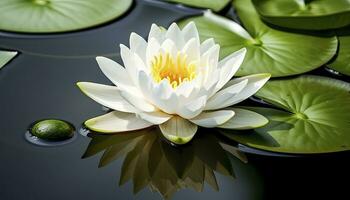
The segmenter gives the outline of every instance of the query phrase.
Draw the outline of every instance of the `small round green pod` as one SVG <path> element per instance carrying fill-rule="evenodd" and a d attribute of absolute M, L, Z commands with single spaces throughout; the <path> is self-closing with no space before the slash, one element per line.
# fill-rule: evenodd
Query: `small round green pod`
<path fill-rule="evenodd" d="M 75 128 L 73 125 L 65 121 L 56 119 L 45 119 L 47 120 L 42 120 L 35 123 L 33 125 L 29 130 L 31 134 L 41 139 L 48 140 L 59 141 L 69 139 L 73 137 L 74 136 Z"/>

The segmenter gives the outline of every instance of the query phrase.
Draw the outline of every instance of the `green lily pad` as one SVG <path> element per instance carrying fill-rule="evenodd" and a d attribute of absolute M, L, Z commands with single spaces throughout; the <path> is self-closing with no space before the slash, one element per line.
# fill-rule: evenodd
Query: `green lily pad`
<path fill-rule="evenodd" d="M 321 30 L 338 28 L 346 26 L 350 24 L 350 1 L 346 0 L 276 0 L 253 0 L 255 7 L 263 19 L 269 23 L 283 27 L 299 29 L 314 30 Z"/>
<path fill-rule="evenodd" d="M 338 36 L 339 44 L 339 51 L 337 56 L 335 60 L 327 66 L 343 74 L 350 76 L 350 36 Z"/>
<path fill-rule="evenodd" d="M 200 36 L 202 40 L 210 38 L 214 38 L 217 43 L 221 45 L 220 57 L 222 58 L 244 47 L 247 49 L 246 57 L 242 65 L 236 75 L 241 76 L 259 73 L 269 73 L 274 77 L 278 77 L 299 74 L 312 70 L 321 66 L 327 62 L 335 55 L 337 48 L 337 37 L 322 37 L 284 32 L 270 28 L 261 21 L 252 4 L 249 0 L 235 0 L 233 4 L 245 28 L 245 29 L 235 22 L 231 20 L 218 16 L 208 12 L 203 16 L 193 17 L 180 21 L 180 25 L 183 26 L 191 21 L 195 22 L 199 31 Z"/>
<path fill-rule="evenodd" d="M 263 115 L 269 119 L 269 123 L 264 127 L 256 129 L 252 132 L 246 133 L 235 133 L 222 130 L 226 136 L 243 144 L 260 149 L 278 152 L 295 153 L 319 153 L 334 152 L 350 150 L 350 108 L 349 104 L 350 100 L 350 84 L 345 82 L 329 78 L 316 76 L 300 76 L 302 77 L 284 80 L 274 80 L 267 83 L 256 95 L 265 101 L 281 109 L 280 110 L 269 108 L 248 108 Z"/>
<path fill-rule="evenodd" d="M 215 11 L 219 11 L 223 9 L 230 1 L 231 0 L 168 0 L 166 1 L 172 2 L 179 3 L 190 6 L 201 8 L 207 8 Z"/>
<path fill-rule="evenodd" d="M 12 59 L 17 55 L 17 52 L 9 51 L 0 51 L 0 70 L 3 67 Z"/>
<path fill-rule="evenodd" d="M 112 20 L 122 15 L 129 9 L 132 4 L 132 0 L 106 0 L 102 1 L 98 0 L 63 0 L 65 1 L 57 0 L 1 0 L 0 5 L 0 30 L 16 32 L 33 33 L 47 33 L 71 31 L 92 27 Z"/>

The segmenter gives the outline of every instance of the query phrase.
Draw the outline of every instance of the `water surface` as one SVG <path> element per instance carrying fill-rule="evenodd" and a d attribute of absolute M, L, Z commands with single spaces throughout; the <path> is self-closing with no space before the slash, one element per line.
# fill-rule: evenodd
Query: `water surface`
<path fill-rule="evenodd" d="M 38 119 L 55 118 L 66 120 L 72 123 L 79 129 L 83 121 L 106 112 L 101 106 L 81 93 L 74 83 L 80 81 L 87 81 L 110 84 L 109 80 L 100 71 L 95 60 L 96 56 L 104 55 L 121 63 L 118 44 L 127 44 L 130 32 L 137 32 L 143 36 L 147 35 L 150 25 L 156 23 L 166 27 L 173 21 L 187 15 L 199 13 L 197 9 L 189 9 L 171 4 L 138 0 L 131 11 L 122 18 L 97 28 L 72 33 L 45 35 L 24 35 L 0 32 L 0 48 L 16 50 L 21 53 L 0 71 L 0 186 L 0 200 L 41 200 L 82 199 L 86 200 L 103 199 L 161 199 L 161 196 L 146 189 L 134 196 L 131 182 L 119 188 L 118 183 L 123 159 L 119 159 L 102 168 L 98 168 L 101 153 L 85 159 L 81 159 L 88 146 L 91 139 L 80 135 L 71 143 L 60 147 L 44 148 L 28 143 L 24 138 L 24 134 L 29 124 Z M 236 199 L 241 200 L 282 199 L 286 196 L 301 199 L 308 194 L 316 196 L 330 194 L 334 196 L 345 193 L 344 186 L 339 180 L 346 180 L 350 177 L 348 170 L 350 166 L 347 162 L 350 154 L 345 152 L 330 155 L 299 157 L 272 157 L 247 153 L 249 162 L 245 164 L 235 157 L 230 156 L 236 179 L 217 174 L 217 178 L 220 189 L 218 193 L 206 184 L 202 193 L 191 190 L 182 190 L 175 194 L 174 199 Z M 312 73 L 326 73 L 322 69 Z"/>

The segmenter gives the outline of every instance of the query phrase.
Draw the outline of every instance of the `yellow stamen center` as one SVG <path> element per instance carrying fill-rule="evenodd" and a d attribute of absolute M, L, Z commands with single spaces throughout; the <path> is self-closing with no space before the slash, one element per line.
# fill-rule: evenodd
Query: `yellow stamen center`
<path fill-rule="evenodd" d="M 164 54 L 160 54 L 154 57 L 151 64 L 151 74 L 154 80 L 158 83 L 165 79 L 169 80 L 169 82 L 173 88 L 175 88 L 185 81 L 192 81 L 196 76 L 196 65 L 193 63 L 187 63 L 187 56 L 179 51 L 175 59 L 168 53 Z"/>

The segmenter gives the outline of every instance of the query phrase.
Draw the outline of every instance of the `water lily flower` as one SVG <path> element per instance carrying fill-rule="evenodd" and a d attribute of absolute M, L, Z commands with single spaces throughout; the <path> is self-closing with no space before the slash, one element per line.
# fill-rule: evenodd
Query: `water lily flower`
<path fill-rule="evenodd" d="M 86 82 L 76 83 L 84 93 L 95 101 L 113 110 L 113 111 L 101 116 L 86 121 L 85 125 L 94 132 L 113 133 L 137 130 L 152 126 L 157 124 L 165 138 L 177 144 L 183 144 L 189 142 L 197 132 L 198 126 L 209 128 L 215 127 L 229 129 L 249 129 L 263 126 L 268 122 L 266 118 L 254 112 L 245 109 L 229 107 L 246 99 L 258 91 L 270 78 L 270 74 L 259 74 L 242 77 L 231 80 L 243 61 L 246 53 L 246 49 L 239 50 L 219 61 L 220 46 L 212 39 L 208 39 L 201 43 L 196 26 L 192 21 L 181 30 L 174 22 L 166 31 L 153 23 L 147 41 L 135 33 L 131 33 L 130 40 L 130 48 L 120 44 L 121 55 L 125 68 L 119 64 L 105 57 L 97 57 L 97 61 L 101 70 L 111 81 L 115 86 Z"/>

